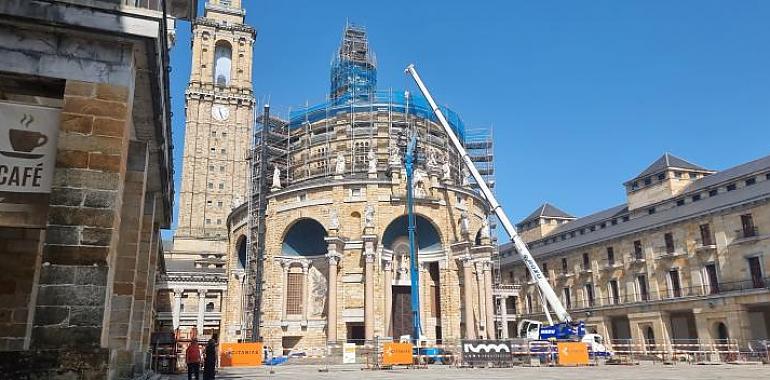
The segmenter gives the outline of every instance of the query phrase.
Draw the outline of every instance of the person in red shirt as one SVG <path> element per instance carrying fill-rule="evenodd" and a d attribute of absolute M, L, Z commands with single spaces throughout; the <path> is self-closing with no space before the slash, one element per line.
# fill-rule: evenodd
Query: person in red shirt
<path fill-rule="evenodd" d="M 200 348 L 198 344 L 197 339 L 193 338 L 190 343 L 185 353 L 186 357 L 186 362 L 188 370 L 188 380 L 192 380 L 192 376 L 194 375 L 196 380 L 199 380 L 200 367 L 201 363 L 201 355 Z"/>

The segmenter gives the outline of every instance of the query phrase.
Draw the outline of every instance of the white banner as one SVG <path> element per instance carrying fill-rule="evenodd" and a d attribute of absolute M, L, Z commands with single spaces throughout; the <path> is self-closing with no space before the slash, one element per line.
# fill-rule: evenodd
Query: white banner
<path fill-rule="evenodd" d="M 355 364 L 356 362 L 356 347 L 355 343 L 343 343 L 343 364 Z"/>
<path fill-rule="evenodd" d="M 20 104 L 0 102 L 0 191 L 22 193 L 50 193 L 55 165 L 61 111 L 59 109 Z"/>

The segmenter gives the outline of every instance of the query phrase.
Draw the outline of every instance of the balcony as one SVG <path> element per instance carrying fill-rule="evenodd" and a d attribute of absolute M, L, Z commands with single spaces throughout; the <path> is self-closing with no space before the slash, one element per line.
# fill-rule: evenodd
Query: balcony
<path fill-rule="evenodd" d="M 637 264 L 642 264 L 646 262 L 646 260 L 643 253 L 639 252 L 639 253 L 634 252 L 630 257 L 630 262 L 632 265 Z"/>
<path fill-rule="evenodd" d="M 499 284 L 492 287 L 493 296 L 506 297 L 512 297 L 518 295 L 522 285 L 516 284 Z"/>
<path fill-rule="evenodd" d="M 623 263 L 619 261 L 609 261 L 605 260 L 605 261 L 599 263 L 599 269 L 602 271 L 610 271 L 618 269 L 623 267 Z"/>
<path fill-rule="evenodd" d="M 566 279 L 574 276 L 574 273 L 572 273 L 568 271 L 563 270 L 557 274 L 557 279 L 564 280 Z"/>
<path fill-rule="evenodd" d="M 657 254 L 655 255 L 656 260 L 667 260 L 674 259 L 687 256 L 687 253 L 680 249 L 676 249 L 672 250 L 664 247 L 656 250 Z"/>
<path fill-rule="evenodd" d="M 746 228 L 735 230 L 735 240 L 733 240 L 732 244 L 739 244 L 752 243 L 766 238 L 770 235 L 761 235 L 757 227 L 750 227 Z"/>
<path fill-rule="evenodd" d="M 579 272 L 580 275 L 589 275 L 593 273 L 593 271 L 590 265 L 585 265 L 580 267 Z"/>

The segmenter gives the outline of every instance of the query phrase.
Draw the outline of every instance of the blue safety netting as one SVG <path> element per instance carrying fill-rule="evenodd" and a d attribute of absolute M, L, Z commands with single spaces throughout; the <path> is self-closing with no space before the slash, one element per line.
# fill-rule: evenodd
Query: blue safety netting
<path fill-rule="evenodd" d="M 348 91 L 339 97 L 322 103 L 293 110 L 289 115 L 289 128 L 296 128 L 301 127 L 306 123 L 310 123 L 348 113 L 357 113 L 387 110 L 398 113 L 406 113 L 438 123 L 438 119 L 424 96 L 417 94 L 411 94 L 407 97 L 403 91 L 374 91 L 354 95 Z M 465 126 L 459 114 L 444 106 L 439 106 L 450 125 L 461 141 L 465 141 L 466 135 Z"/>

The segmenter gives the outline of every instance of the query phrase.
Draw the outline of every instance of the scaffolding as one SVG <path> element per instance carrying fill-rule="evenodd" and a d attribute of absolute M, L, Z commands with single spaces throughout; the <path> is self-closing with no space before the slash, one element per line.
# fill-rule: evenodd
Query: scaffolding
<path fill-rule="evenodd" d="M 269 107 L 265 108 L 263 114 L 255 117 L 256 122 L 254 139 L 250 155 L 251 172 L 248 207 L 250 232 L 248 236 L 250 281 L 244 293 L 246 308 L 243 321 L 248 321 L 246 331 L 254 340 L 259 339 L 260 312 L 264 250 L 266 195 L 271 191 L 272 179 L 275 169 L 279 170 L 282 187 L 328 181 L 336 174 L 336 163 L 341 159 L 345 161 L 344 178 L 349 179 L 369 179 L 369 154 L 374 152 L 377 163 L 377 177 L 388 176 L 391 156 L 397 148 L 403 158 L 405 146 L 398 141 L 410 130 L 418 132 L 418 153 L 414 164 L 418 169 L 440 173 L 441 169 L 435 163 L 448 160 L 452 177 L 460 185 L 464 173 L 462 160 L 454 150 L 425 97 L 403 91 L 376 89 L 376 60 L 370 49 L 364 28 L 349 24 L 345 28 L 340 48 L 331 65 L 331 83 L 329 96 L 325 101 L 288 110 L 288 116 L 285 120 L 270 115 Z M 494 160 L 491 128 L 467 129 L 459 115 L 447 107 L 440 106 L 451 127 L 463 143 L 489 186 L 494 187 Z M 478 188 L 471 178 L 470 188 Z M 490 230 L 496 226 L 490 221 Z"/>

